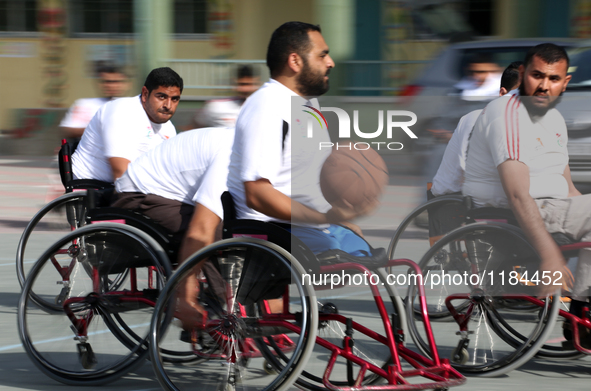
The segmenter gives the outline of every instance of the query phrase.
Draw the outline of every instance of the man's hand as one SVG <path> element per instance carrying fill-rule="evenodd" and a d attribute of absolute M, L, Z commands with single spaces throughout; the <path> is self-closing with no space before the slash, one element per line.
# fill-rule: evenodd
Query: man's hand
<path fill-rule="evenodd" d="M 539 269 L 540 275 L 544 275 L 544 273 L 549 274 L 551 280 L 548 284 L 541 281 L 538 287 L 538 298 L 544 298 L 547 296 L 556 294 L 556 293 L 559 288 L 563 291 L 572 289 L 574 282 L 573 276 L 563 260 L 546 260 L 542 258 Z M 544 282 L 548 282 L 546 279 Z"/>
<path fill-rule="evenodd" d="M 564 272 L 566 263 L 560 249 L 546 229 L 537 205 L 529 193 L 530 179 L 528 166 L 519 161 L 513 160 L 507 160 L 498 166 L 499 175 L 506 195 L 512 210 L 521 228 L 529 241 L 541 257 L 540 271 L 546 271 L 550 272 L 552 280 L 550 285 L 540 286 L 539 295 L 553 294 L 558 289 L 558 285 L 555 286 L 551 285 L 555 282 L 554 272 L 561 272 L 564 279 L 566 276 Z"/>
<path fill-rule="evenodd" d="M 203 306 L 198 303 L 199 288 L 197 282 L 197 276 L 195 273 L 191 273 L 179 286 L 177 294 L 177 298 L 175 316 L 181 321 L 183 330 L 189 331 L 195 328 L 203 327 L 207 317 L 207 313 Z"/>

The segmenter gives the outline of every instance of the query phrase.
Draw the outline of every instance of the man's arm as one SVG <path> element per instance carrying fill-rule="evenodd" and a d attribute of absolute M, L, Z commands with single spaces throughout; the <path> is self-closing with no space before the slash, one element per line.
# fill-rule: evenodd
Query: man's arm
<path fill-rule="evenodd" d="M 217 228 L 221 221 L 219 217 L 208 208 L 198 203 L 197 202 L 186 234 L 183 239 L 179 253 L 179 264 L 185 262 L 191 255 L 215 241 L 216 237 Z M 177 297 L 176 315 L 181 321 L 185 330 L 190 330 L 203 321 L 203 317 L 206 311 L 197 301 L 199 290 L 197 278 L 203 266 L 204 262 L 202 261 L 194 267 L 192 271 L 189 275 L 178 288 Z"/>
<path fill-rule="evenodd" d="M 124 158 L 118 157 L 112 157 L 108 159 L 112 169 L 113 175 L 113 179 L 115 180 L 122 176 L 125 172 L 130 162 L 129 160 Z"/>
<path fill-rule="evenodd" d="M 507 160 L 497 167 L 503 187 L 512 210 L 515 215 L 520 226 L 529 241 L 539 254 L 541 259 L 540 270 L 545 271 L 550 271 L 552 276 L 555 271 L 561 271 L 565 268 L 566 263 L 559 248 L 546 229 L 536 203 L 529 193 L 530 182 L 529 169 L 524 163 L 514 160 Z M 549 285 L 542 285 L 540 291 L 541 295 L 554 293 L 556 287 Z"/>
<path fill-rule="evenodd" d="M 262 178 L 256 181 L 252 181 L 244 182 L 246 202 L 247 206 L 261 213 L 274 218 L 294 222 L 318 224 L 333 223 L 339 223 L 347 221 L 367 213 L 374 208 L 376 204 L 368 205 L 358 211 L 353 208 L 333 206 L 327 213 L 321 213 L 293 200 L 289 197 L 275 189 L 267 179 Z"/>
<path fill-rule="evenodd" d="M 61 130 L 66 137 L 73 138 L 81 138 L 85 129 L 84 127 L 79 128 L 69 127 L 60 127 Z"/>
<path fill-rule="evenodd" d="M 216 214 L 206 207 L 198 203 L 196 203 L 194 211 L 186 233 L 183 239 L 179 253 L 179 263 L 183 262 L 194 253 L 214 242 L 216 238 L 216 230 L 221 221 L 221 220 Z"/>
<path fill-rule="evenodd" d="M 569 166 L 567 165 L 565 168 L 563 175 L 567 181 L 568 185 L 569 192 L 568 193 L 568 197 L 578 196 L 582 195 L 576 188 L 573 183 L 572 180 Z"/>

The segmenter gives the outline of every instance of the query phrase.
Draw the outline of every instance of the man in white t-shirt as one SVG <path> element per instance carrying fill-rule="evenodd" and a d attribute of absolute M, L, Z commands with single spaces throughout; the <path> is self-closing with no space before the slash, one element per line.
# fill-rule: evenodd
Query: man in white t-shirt
<path fill-rule="evenodd" d="M 168 67 L 153 69 L 147 77 L 140 96 L 116 99 L 101 107 L 86 128 L 79 145 L 72 157 L 74 179 L 93 179 L 111 183 L 125 172 L 129 163 L 145 152 L 164 141 L 176 135 L 175 127 L 170 121 L 179 103 L 183 87 L 183 79 L 174 71 Z"/>
<path fill-rule="evenodd" d="M 215 99 L 208 101 L 197 113 L 194 118 L 192 128 L 203 127 L 234 127 L 241 108 L 247 98 L 260 87 L 259 79 L 255 74 L 251 65 L 242 65 L 237 68 L 236 78 L 235 97 Z"/>
<path fill-rule="evenodd" d="M 442 161 L 436 174 L 432 181 L 431 193 L 435 196 L 439 196 L 447 194 L 461 193 L 464 176 L 469 137 L 476 122 L 482 110 L 474 110 L 461 118 L 446 148 Z M 517 88 L 520 83 L 518 67 L 523 63 L 521 61 L 517 61 L 510 64 L 504 71 L 501 78 L 499 95 L 503 96 L 508 93 L 513 94 L 518 93 Z"/>
<path fill-rule="evenodd" d="M 129 87 L 129 83 L 127 77 L 121 69 L 110 65 L 103 65 L 97 69 L 98 80 L 101 97 L 97 98 L 89 98 L 79 99 L 74 102 L 59 125 L 67 137 L 78 139 L 82 136 L 84 130 L 100 107 L 112 99 L 124 96 Z"/>
<path fill-rule="evenodd" d="M 463 193 L 472 197 L 476 206 L 510 207 L 527 237 L 541 257 L 540 271 L 561 272 L 565 283 L 569 282 L 565 260 L 550 233 L 562 233 L 577 241 L 591 241 L 591 219 L 587 211 L 591 210 L 591 195 L 582 196 L 572 183 L 568 164 L 567 129 L 563 118 L 558 111 L 554 108 L 571 77 L 567 75 L 568 57 L 564 49 L 552 44 L 542 44 L 530 49 L 520 69 L 522 80 L 519 96 L 505 96 L 490 103 L 476 122 L 469 144 Z M 587 300 L 591 283 L 591 249 L 580 250 L 572 296 L 571 311 L 576 312 Z M 541 284 L 540 294 L 553 293 L 554 286 Z"/>
<path fill-rule="evenodd" d="M 220 196 L 227 190 L 226 185 L 231 148 L 234 136 L 234 128 L 204 128 L 184 132 L 168 142 L 160 144 L 131 163 L 123 176 L 116 180 L 115 187 L 117 194 L 113 206 L 141 212 L 182 240 L 177 261 L 181 263 L 198 250 L 214 242 L 217 228 L 223 218 L 223 209 Z M 198 321 L 204 310 L 195 300 L 196 284 L 186 286 L 185 295 L 180 296 L 183 300 L 176 306 L 187 331 Z M 187 284 L 191 283 L 195 279 L 187 279 Z"/>
<path fill-rule="evenodd" d="M 293 100 L 319 109 L 317 98 L 307 98 L 319 96 L 328 91 L 328 74 L 335 65 L 328 53 L 329 49 L 322 36 L 318 26 L 299 22 L 288 22 L 276 29 L 271 38 L 267 53 L 267 62 L 271 75 L 271 80 L 265 84 L 246 101 L 237 120 L 235 140 L 232 153 L 228 178 L 228 188 L 234 199 L 238 218 L 293 223 L 292 232 L 301 239 L 316 253 L 348 245 L 359 250 L 353 255 L 366 256 L 370 251 L 369 245 L 359 236 L 335 223 L 344 224 L 364 211 L 333 207 L 323 198 L 319 185 L 320 170 L 330 151 L 318 151 L 318 141 L 330 141 L 326 129 L 314 135 L 315 147 L 308 148 L 292 147 L 292 140 L 306 140 L 306 126 L 298 126 L 291 121 L 291 109 Z"/>

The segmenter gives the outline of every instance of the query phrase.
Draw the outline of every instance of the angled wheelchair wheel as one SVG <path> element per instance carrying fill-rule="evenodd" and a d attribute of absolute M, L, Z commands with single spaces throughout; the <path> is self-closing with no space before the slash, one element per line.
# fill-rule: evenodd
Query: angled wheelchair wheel
<path fill-rule="evenodd" d="M 422 280 L 410 284 L 407 307 L 410 333 L 415 343 L 424 354 L 429 354 L 429 345 L 422 319 L 416 314 L 419 309 L 417 284 L 423 282 L 430 323 L 440 357 L 450 359 L 451 364 L 462 373 L 481 376 L 497 376 L 508 372 L 523 364 L 536 354 L 551 334 L 557 317 L 560 301 L 549 298 L 542 300 L 536 299 L 538 287 L 523 277 L 527 269 L 530 277 L 538 270 L 539 260 L 536 253 L 518 229 L 511 225 L 496 223 L 475 223 L 453 230 L 436 243 L 422 258 L 419 265 L 422 271 Z M 526 312 L 515 309 L 528 308 Z"/>
<path fill-rule="evenodd" d="M 415 223 L 415 219 L 426 212 L 431 214 L 436 213 L 441 209 L 451 209 L 450 213 L 454 215 L 456 210 L 460 211 L 464 204 L 463 197 L 458 195 L 447 195 L 432 199 L 414 209 L 399 225 L 388 247 L 388 259 L 399 259 L 403 258 L 410 259 L 419 259 L 431 246 L 432 239 L 430 239 L 428 227 L 424 226 L 419 227 Z M 460 221 L 458 224 L 453 226 L 454 228 L 460 225 Z"/>
<path fill-rule="evenodd" d="M 68 385 L 99 385 L 115 380 L 142 363 L 148 354 L 147 339 L 150 322 L 155 302 L 171 271 L 165 252 L 153 239 L 138 229 L 121 224 L 109 223 L 100 223 L 82 227 L 64 236 L 45 251 L 31 270 L 23 288 L 18 307 L 18 325 L 20 338 L 29 357 L 40 370 L 53 379 Z M 59 303 L 60 311 L 48 311 L 43 303 Z M 67 271 L 69 277 L 65 284 L 56 270 Z M 112 283 L 112 275 L 121 279 L 115 287 Z"/>
<path fill-rule="evenodd" d="M 79 191 L 65 194 L 50 202 L 37 212 L 27 225 L 21 236 L 17 249 L 16 259 L 17 277 L 22 288 L 26 278 L 34 263 L 46 249 L 64 235 L 84 225 L 85 215 L 85 205 L 86 191 Z"/>
<path fill-rule="evenodd" d="M 197 252 L 183 264 L 168 283 L 157 304 L 151 326 L 150 353 L 155 372 L 162 387 L 167 390 L 183 390 L 194 389 L 197 383 L 200 390 L 284 390 L 291 386 L 301 372 L 312 350 L 318 326 L 318 314 L 314 306 L 316 302 L 315 293 L 310 283 L 302 281 L 306 270 L 289 253 L 274 244 L 256 239 L 240 238 L 219 241 Z M 169 314 L 174 313 L 177 294 L 188 279 L 197 279 L 196 299 L 207 310 L 207 317 L 203 324 L 196 324 L 192 330 L 183 331 L 176 321 L 168 322 Z M 196 356 L 200 358 L 199 364 L 190 366 L 164 362 L 162 351 L 179 350 L 179 344 L 190 346 Z M 275 345 L 289 360 L 277 373 L 271 369 L 260 347 Z M 197 265 L 203 268 L 195 275 Z"/>
<path fill-rule="evenodd" d="M 387 289 L 386 279 L 383 273 L 374 273 L 371 278 L 356 270 L 346 269 L 342 275 L 340 271 L 334 273 L 347 280 L 343 285 L 331 286 L 331 280 L 320 280 L 327 274 L 321 273 L 311 277 L 315 289 L 319 316 L 318 337 L 338 347 L 342 347 L 346 336 L 352 336 L 353 340 L 352 350 L 354 355 L 378 367 L 384 368 L 391 363 L 391 355 L 388 347 L 354 328 L 356 324 L 385 335 L 383 320 L 380 315 L 375 297 L 370 288 L 370 284 L 375 284 L 379 289 L 386 313 L 394 323 L 394 330 L 400 330 L 404 320 L 404 307 L 393 289 Z M 302 388 L 312 390 L 326 390 L 323 384 L 323 377 L 332 351 L 316 343 L 304 371 L 296 383 Z M 331 384 L 340 387 L 347 387 L 354 383 L 358 375 L 360 367 L 338 356 L 333 372 L 335 374 L 330 377 Z M 276 370 L 280 370 L 284 367 L 286 360 L 280 349 L 273 345 L 273 341 L 267 341 L 260 348 L 267 358 L 270 365 Z M 362 382 L 365 385 L 373 384 L 381 378 L 368 371 Z"/>
<path fill-rule="evenodd" d="M 389 259 L 409 259 L 416 260 L 421 258 L 431 247 L 436 242 L 439 237 L 429 235 L 436 235 L 426 226 L 417 226 L 416 221 L 417 217 L 424 216 L 428 212 L 429 220 L 433 222 L 435 228 L 443 232 L 447 232 L 461 225 L 464 220 L 459 217 L 465 209 L 463 197 L 459 195 L 447 195 L 432 199 L 414 209 L 410 214 L 405 217 L 398 227 L 389 245 L 388 254 Z M 439 316 L 444 317 L 448 316 L 448 312 L 436 313 L 435 309 L 431 309 L 431 316 Z M 406 270 L 395 269 L 389 269 L 388 272 L 394 274 L 406 273 Z M 417 311 L 415 315 L 421 315 Z M 406 296 L 402 299 L 406 300 Z"/>

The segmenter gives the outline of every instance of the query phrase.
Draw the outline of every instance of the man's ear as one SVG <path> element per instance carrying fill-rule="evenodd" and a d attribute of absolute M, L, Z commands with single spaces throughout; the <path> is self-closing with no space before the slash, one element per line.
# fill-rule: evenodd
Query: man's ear
<path fill-rule="evenodd" d="M 519 65 L 518 69 L 520 76 L 520 80 L 523 80 L 523 76 L 525 71 L 525 68 L 523 64 Z"/>
<path fill-rule="evenodd" d="M 141 100 L 143 103 L 147 102 L 149 94 L 148 88 L 144 86 L 142 87 L 141 96 Z"/>
<path fill-rule="evenodd" d="M 501 87 L 500 90 L 500 91 L 499 95 L 502 96 L 503 96 L 508 93 L 507 89 L 505 87 Z"/>
<path fill-rule="evenodd" d="M 299 73 L 303 67 L 303 59 L 296 53 L 291 53 L 288 57 L 287 66 L 295 73 Z"/>
<path fill-rule="evenodd" d="M 563 86 L 562 91 L 563 92 L 565 91 L 569 82 L 572 78 L 572 75 L 567 75 L 565 78 L 565 82 Z"/>

